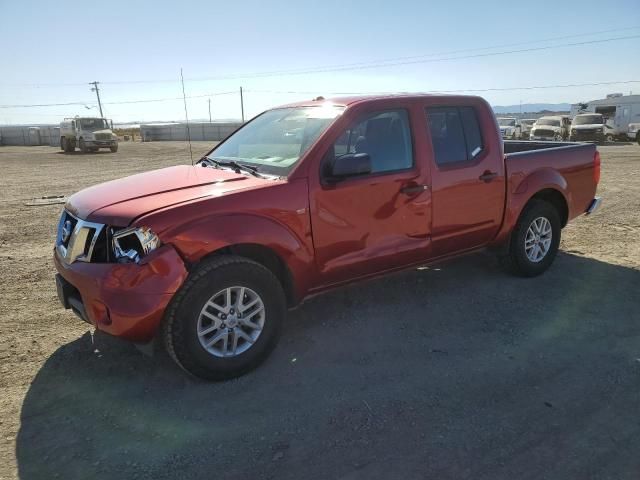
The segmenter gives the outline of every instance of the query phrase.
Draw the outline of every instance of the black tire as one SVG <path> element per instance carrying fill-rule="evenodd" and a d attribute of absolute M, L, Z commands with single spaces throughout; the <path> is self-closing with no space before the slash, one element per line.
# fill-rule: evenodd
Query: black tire
<path fill-rule="evenodd" d="M 65 151 L 65 141 L 64 137 L 61 137 L 60 140 L 60 149 L 63 151 Z"/>
<path fill-rule="evenodd" d="M 64 143 L 64 151 L 67 153 L 71 153 L 75 151 L 75 145 L 70 138 L 65 138 Z"/>
<path fill-rule="evenodd" d="M 640 133 L 639 131 L 636 135 L 636 140 L 639 146 L 640 144 Z"/>
<path fill-rule="evenodd" d="M 607 143 L 613 143 L 615 141 L 615 137 L 613 135 L 609 134 L 607 135 L 606 135 L 605 139 Z"/>
<path fill-rule="evenodd" d="M 506 252 L 500 258 L 501 262 L 506 269 L 516 275 L 526 277 L 533 277 L 541 274 L 549 268 L 556 256 L 560 242 L 561 234 L 561 223 L 559 213 L 553 205 L 545 201 L 535 199 L 530 201 L 524 209 L 510 237 Z M 541 217 L 547 219 L 551 225 L 551 243 L 545 256 L 539 262 L 534 262 L 528 258 L 525 248 L 525 238 L 528 230 L 534 220 Z"/>
<path fill-rule="evenodd" d="M 240 376 L 254 369 L 264 361 L 276 345 L 280 335 L 282 324 L 287 312 L 285 296 L 281 284 L 273 273 L 262 265 L 243 257 L 228 255 L 223 255 L 203 261 L 190 275 L 167 309 L 161 332 L 163 342 L 168 353 L 179 366 L 192 375 L 207 380 L 224 380 Z M 225 358 L 217 357 L 205 350 L 198 339 L 197 325 L 201 310 L 214 293 L 233 286 L 241 286 L 249 288 L 259 295 L 264 305 L 264 325 L 258 337 L 248 350 L 235 356 Z"/>
<path fill-rule="evenodd" d="M 111 146 L 110 149 L 110 150 L 112 153 L 116 153 L 118 150 L 118 145 L 116 144 L 115 146 Z"/>
<path fill-rule="evenodd" d="M 89 150 L 85 143 L 83 139 L 81 138 L 79 141 L 79 147 L 82 153 L 87 153 Z"/>

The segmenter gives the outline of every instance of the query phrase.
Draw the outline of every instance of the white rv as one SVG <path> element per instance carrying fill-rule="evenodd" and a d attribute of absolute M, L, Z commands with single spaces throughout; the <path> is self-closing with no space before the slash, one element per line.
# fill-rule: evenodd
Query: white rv
<path fill-rule="evenodd" d="M 618 138 L 622 138 L 626 139 L 629 128 L 629 124 L 640 122 L 640 95 L 609 94 L 606 99 L 594 100 L 589 102 L 574 104 L 571 109 L 572 118 L 578 114 L 589 113 L 595 113 L 602 114 L 605 120 L 605 124 L 611 127 L 613 135 Z"/>

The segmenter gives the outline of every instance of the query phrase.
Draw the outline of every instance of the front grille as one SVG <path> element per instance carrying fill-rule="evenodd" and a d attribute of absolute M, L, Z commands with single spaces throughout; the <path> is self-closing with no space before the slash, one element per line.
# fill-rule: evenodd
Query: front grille
<path fill-rule="evenodd" d="M 62 214 L 59 222 L 56 243 L 56 248 L 61 258 L 65 263 L 70 264 L 76 261 L 90 262 L 101 234 L 105 229 L 103 224 L 84 221 L 72 215 L 65 210 Z"/>
<path fill-rule="evenodd" d="M 111 134 L 105 133 L 96 133 L 95 135 L 95 139 L 100 141 L 104 141 L 111 140 L 112 136 Z"/>
<path fill-rule="evenodd" d="M 536 129 L 533 134 L 534 136 L 553 137 L 556 133 L 552 130 L 544 129 Z"/>

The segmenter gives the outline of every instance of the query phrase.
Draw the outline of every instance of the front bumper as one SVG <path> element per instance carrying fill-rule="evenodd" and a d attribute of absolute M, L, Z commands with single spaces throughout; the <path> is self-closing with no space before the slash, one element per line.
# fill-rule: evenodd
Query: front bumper
<path fill-rule="evenodd" d="M 57 270 L 56 283 L 59 299 L 64 307 L 72 310 L 81 318 L 105 333 L 137 342 L 146 342 L 152 339 L 160 324 L 165 310 L 171 299 L 187 277 L 187 271 L 181 258 L 170 245 L 165 245 L 152 253 L 139 264 L 97 263 L 75 262 L 71 264 L 64 263 L 54 248 L 54 262 Z"/>
<path fill-rule="evenodd" d="M 583 133 L 578 131 L 571 134 L 570 138 L 574 141 L 579 141 L 594 142 L 601 143 L 605 141 L 605 137 L 603 132 L 587 133 Z"/>
<path fill-rule="evenodd" d="M 101 148 L 116 146 L 118 141 L 114 140 L 85 140 L 85 144 L 89 147 L 103 147 Z"/>
<path fill-rule="evenodd" d="M 534 135 L 530 135 L 530 140 L 541 141 L 551 141 L 555 140 L 555 136 L 546 136 Z"/>

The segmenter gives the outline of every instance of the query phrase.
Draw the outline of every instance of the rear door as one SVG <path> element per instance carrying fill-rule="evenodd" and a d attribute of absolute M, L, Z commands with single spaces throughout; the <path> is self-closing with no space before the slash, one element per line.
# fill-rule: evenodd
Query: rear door
<path fill-rule="evenodd" d="M 432 148 L 432 199 L 433 205 L 432 236 L 434 257 L 484 246 L 493 239 L 501 226 L 505 199 L 505 174 L 501 140 L 493 117 L 484 103 L 470 103 L 428 106 L 425 111 Z"/>

